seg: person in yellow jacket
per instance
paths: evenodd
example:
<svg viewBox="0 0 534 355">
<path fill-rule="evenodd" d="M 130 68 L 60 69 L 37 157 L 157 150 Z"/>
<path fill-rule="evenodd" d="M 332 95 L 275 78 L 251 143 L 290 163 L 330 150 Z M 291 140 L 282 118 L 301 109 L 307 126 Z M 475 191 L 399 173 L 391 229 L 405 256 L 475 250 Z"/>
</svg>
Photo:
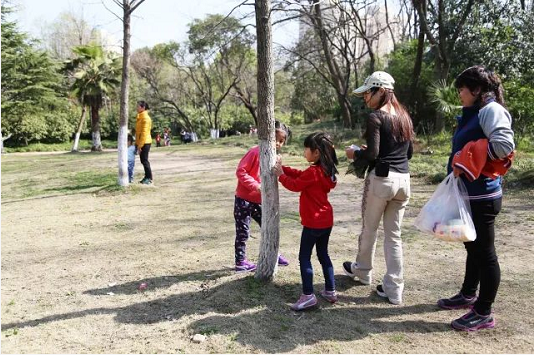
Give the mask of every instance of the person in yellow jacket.
<svg viewBox="0 0 534 355">
<path fill-rule="evenodd" d="M 148 157 L 152 140 L 151 136 L 152 120 L 148 114 L 149 106 L 145 101 L 138 101 L 137 105 L 136 130 L 136 144 L 141 163 L 143 165 L 145 174 L 144 178 L 139 183 L 148 185 L 152 184 L 153 177 Z"/>
</svg>

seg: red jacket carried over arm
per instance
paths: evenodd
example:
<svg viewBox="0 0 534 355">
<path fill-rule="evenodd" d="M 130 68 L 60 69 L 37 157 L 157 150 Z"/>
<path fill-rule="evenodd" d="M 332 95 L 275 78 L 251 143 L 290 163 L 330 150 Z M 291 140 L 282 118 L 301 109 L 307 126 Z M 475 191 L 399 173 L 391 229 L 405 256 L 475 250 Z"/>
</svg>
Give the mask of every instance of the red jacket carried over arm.
<svg viewBox="0 0 534 355">
<path fill-rule="evenodd" d="M 511 166 L 514 158 L 514 152 L 510 153 L 506 158 L 500 159 L 491 159 L 488 155 L 488 139 L 479 139 L 479 140 L 469 142 L 459 151 L 453 156 L 452 166 L 464 172 L 469 181 L 473 181 L 479 178 L 481 174 L 495 180 L 499 176 L 505 175 Z"/>
</svg>

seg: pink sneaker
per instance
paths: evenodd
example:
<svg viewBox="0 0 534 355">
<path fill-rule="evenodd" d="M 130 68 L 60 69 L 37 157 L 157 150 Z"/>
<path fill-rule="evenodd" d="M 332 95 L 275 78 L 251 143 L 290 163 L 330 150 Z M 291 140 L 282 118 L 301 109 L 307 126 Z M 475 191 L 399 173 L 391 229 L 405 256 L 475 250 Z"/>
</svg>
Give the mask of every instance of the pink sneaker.
<svg viewBox="0 0 534 355">
<path fill-rule="evenodd" d="M 291 304 L 291 309 L 295 311 L 301 311 L 315 307 L 317 304 L 317 300 L 314 294 L 308 295 L 302 294 L 297 302 L 292 305 Z"/>
<path fill-rule="evenodd" d="M 320 294 L 325 300 L 331 303 L 336 303 L 338 300 L 337 295 L 335 289 L 334 291 L 330 291 L 322 290 Z"/>
</svg>

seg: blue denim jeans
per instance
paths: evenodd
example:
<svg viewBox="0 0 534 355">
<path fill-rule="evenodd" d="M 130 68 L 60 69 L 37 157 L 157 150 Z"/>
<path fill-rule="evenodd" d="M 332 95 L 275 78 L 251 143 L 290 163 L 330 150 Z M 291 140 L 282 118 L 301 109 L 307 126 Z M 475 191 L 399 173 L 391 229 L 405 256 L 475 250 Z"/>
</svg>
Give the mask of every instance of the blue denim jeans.
<svg viewBox="0 0 534 355">
<path fill-rule="evenodd" d="M 133 181 L 134 172 L 135 160 L 133 161 L 128 161 L 128 172 L 129 182 L 132 183 Z"/>
<path fill-rule="evenodd" d="M 314 229 L 306 227 L 303 227 L 299 255 L 300 268 L 303 287 L 303 294 L 309 295 L 313 293 L 313 268 L 311 262 L 311 256 L 314 246 L 316 246 L 317 255 L 322 267 L 325 280 L 325 290 L 330 291 L 334 291 L 335 289 L 334 272 L 332 263 L 328 253 L 328 243 L 332 227 L 324 229 Z"/>
</svg>

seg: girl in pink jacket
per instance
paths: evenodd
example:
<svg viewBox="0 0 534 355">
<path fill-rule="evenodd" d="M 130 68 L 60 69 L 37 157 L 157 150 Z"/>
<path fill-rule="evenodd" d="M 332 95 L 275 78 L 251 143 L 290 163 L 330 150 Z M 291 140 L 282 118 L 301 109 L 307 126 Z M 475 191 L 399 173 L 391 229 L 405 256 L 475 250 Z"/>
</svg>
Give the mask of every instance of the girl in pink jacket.
<svg viewBox="0 0 534 355">
<path fill-rule="evenodd" d="M 235 195 L 234 214 L 236 230 L 235 245 L 235 269 L 238 272 L 253 271 L 257 268 L 255 264 L 247 260 L 246 255 L 246 243 L 250 235 L 250 227 L 251 219 L 254 219 L 261 227 L 261 194 L 260 173 L 259 146 L 254 146 L 246 153 L 239 163 L 236 172 L 238 182 Z M 276 132 L 276 148 L 278 152 L 285 143 L 288 133 L 287 127 L 283 124 L 277 121 L 275 122 Z M 278 264 L 284 266 L 289 264 L 285 258 L 279 255 Z"/>
</svg>

